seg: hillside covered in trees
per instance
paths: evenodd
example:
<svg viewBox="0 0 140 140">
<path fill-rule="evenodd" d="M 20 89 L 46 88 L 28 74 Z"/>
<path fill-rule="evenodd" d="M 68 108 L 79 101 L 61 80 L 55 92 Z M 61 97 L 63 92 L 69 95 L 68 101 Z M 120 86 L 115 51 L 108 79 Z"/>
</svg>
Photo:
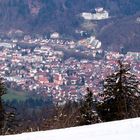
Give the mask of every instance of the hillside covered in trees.
<svg viewBox="0 0 140 140">
<path fill-rule="evenodd" d="M 139 51 L 139 47 L 140 43 L 138 38 L 140 33 L 139 24 L 135 24 L 136 18 L 140 16 L 140 1 L 138 0 L 108 0 L 76 0 L 78 1 L 72 0 L 14 0 L 0 0 L 0 32 L 5 34 L 10 32 L 9 31 L 15 30 L 19 30 L 25 33 L 34 34 L 40 34 L 49 35 L 47 34 L 55 31 L 59 32 L 63 36 L 68 37 L 76 39 L 78 37 L 75 33 L 76 30 L 83 30 L 88 32 L 92 34 L 94 30 L 99 38 L 103 43 L 104 48 L 110 49 L 112 46 L 116 50 L 120 49 L 120 47 L 124 47 L 128 50 L 133 51 Z M 107 10 L 112 18 L 109 20 L 101 22 L 92 21 L 87 23 L 79 16 L 83 12 L 94 12 L 96 7 L 102 7 Z M 83 24 L 94 25 L 92 29 L 83 28 Z M 119 45 L 118 43 L 119 40 Z"/>
</svg>

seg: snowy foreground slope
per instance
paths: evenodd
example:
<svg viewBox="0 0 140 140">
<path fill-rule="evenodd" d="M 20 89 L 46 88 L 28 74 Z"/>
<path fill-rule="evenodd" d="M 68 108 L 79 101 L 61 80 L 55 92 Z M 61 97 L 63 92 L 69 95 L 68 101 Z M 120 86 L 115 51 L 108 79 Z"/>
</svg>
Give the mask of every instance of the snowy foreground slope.
<svg viewBox="0 0 140 140">
<path fill-rule="evenodd" d="M 18 135 L 4 136 L 0 136 L 0 140 L 140 140 L 140 118 L 135 118 L 137 119 L 132 119 L 120 121 L 105 123 L 98 124 L 86 126 L 71 128 L 56 130 L 47 131 L 43 132 L 25 133 Z"/>
</svg>

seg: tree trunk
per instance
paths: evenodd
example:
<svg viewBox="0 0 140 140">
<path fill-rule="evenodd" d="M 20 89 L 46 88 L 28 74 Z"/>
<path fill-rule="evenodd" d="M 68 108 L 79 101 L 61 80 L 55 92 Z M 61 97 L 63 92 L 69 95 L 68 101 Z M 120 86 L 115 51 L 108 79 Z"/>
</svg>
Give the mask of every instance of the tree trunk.
<svg viewBox="0 0 140 140">
<path fill-rule="evenodd" d="M 0 135 L 2 135 L 2 130 L 4 122 L 4 118 L 3 109 L 2 100 L 0 96 Z"/>
</svg>

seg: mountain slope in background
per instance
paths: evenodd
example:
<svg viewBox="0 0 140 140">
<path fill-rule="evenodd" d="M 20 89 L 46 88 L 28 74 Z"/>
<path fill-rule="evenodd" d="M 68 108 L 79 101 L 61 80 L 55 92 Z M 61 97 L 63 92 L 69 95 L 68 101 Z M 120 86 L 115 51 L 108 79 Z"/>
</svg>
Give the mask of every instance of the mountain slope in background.
<svg viewBox="0 0 140 140">
<path fill-rule="evenodd" d="M 140 13 L 140 0 L 0 0 L 0 33 L 6 33 L 12 30 L 20 30 L 25 33 L 32 34 L 43 34 L 45 35 L 49 33 L 57 31 L 63 36 L 67 37 L 68 36 L 73 38 L 77 37 L 75 33 L 76 30 L 83 30 L 88 31 L 87 29 L 82 27 L 82 25 L 85 21 L 80 17 L 80 13 L 85 12 L 94 12 L 95 7 L 104 7 L 110 14 L 111 18 L 108 23 L 106 21 L 102 23 L 94 21 L 91 21 L 91 24 L 95 25 L 95 30 L 99 29 L 99 32 L 96 32 L 100 39 L 103 43 L 104 48 L 110 48 L 112 47 L 118 50 L 122 47 L 126 47 L 129 51 L 139 51 L 138 46 L 140 46 L 139 36 L 140 34 L 140 24 L 131 23 L 133 18 L 135 22 L 135 15 L 140 16 L 139 11 Z M 94 26 L 88 32 L 92 33 Z M 119 40 L 121 42 L 118 44 Z M 132 49 L 130 48 L 135 47 Z M 102 26 L 99 25 L 102 24 Z M 109 38 L 112 37 L 112 39 Z"/>
<path fill-rule="evenodd" d="M 135 118 L 137 119 L 133 119 L 120 121 L 105 123 L 92 125 L 80 127 L 71 128 L 56 130 L 54 130 L 43 132 L 28 133 L 12 136 L 0 136 L 0 139 L 3 140 L 43 140 L 66 140 L 64 139 L 71 140 L 78 140 L 76 139 L 85 140 L 87 139 L 90 140 L 130 140 L 134 139 L 135 140 L 139 140 L 140 134 L 139 132 L 140 128 L 140 118 Z"/>
<path fill-rule="evenodd" d="M 0 0 L 0 30 L 8 30 L 12 28 L 17 28 L 27 32 L 38 32 L 42 33 L 50 31 L 58 31 L 62 33 L 71 33 L 75 28 L 79 26 L 81 21 L 77 15 L 84 11 L 87 12 L 93 12 L 94 8 L 97 7 L 101 6 L 110 11 L 111 15 L 115 16 L 124 15 L 131 15 L 137 13 L 140 9 L 140 1 L 138 0 L 113 0 L 115 1 L 109 0 L 77 0 L 79 1 L 71 0 L 19 0 Z"/>
<path fill-rule="evenodd" d="M 122 48 L 124 51 L 125 52 L 132 51 L 136 51 L 140 52 L 140 20 L 139 22 L 140 13 L 138 13 L 132 16 L 129 16 L 121 18 L 113 19 L 109 22 L 108 23 L 101 26 L 98 36 L 98 37 L 102 42 L 104 45 L 104 49 L 109 50 L 115 50 L 120 51 Z"/>
</svg>

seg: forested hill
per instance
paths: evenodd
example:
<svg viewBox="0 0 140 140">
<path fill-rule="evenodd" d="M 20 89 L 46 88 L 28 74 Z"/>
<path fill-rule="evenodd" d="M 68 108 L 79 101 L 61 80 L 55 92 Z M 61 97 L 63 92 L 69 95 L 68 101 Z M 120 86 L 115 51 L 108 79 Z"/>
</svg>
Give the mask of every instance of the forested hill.
<svg viewBox="0 0 140 140">
<path fill-rule="evenodd" d="M 92 34 L 93 30 L 96 30 L 96 34 L 103 43 L 104 49 L 113 47 L 118 50 L 120 47 L 124 47 L 128 50 L 139 51 L 140 42 L 139 39 L 140 32 L 139 27 L 140 29 L 140 25 L 135 23 L 137 17 L 140 17 L 140 0 L 0 0 L 0 33 L 8 33 L 12 30 L 21 30 L 25 33 L 34 34 L 48 34 L 56 31 L 60 33 L 62 36 L 76 38 L 76 30 L 82 30 L 87 31 Z M 111 18 L 109 21 L 101 22 L 91 21 L 85 23 L 84 19 L 80 17 L 80 13 L 85 12 L 95 12 L 95 7 L 102 7 L 108 11 Z M 93 28 L 87 29 L 89 25 L 93 25 Z M 82 26 L 86 24 L 86 28 Z"/>
<path fill-rule="evenodd" d="M 120 18 L 114 19 L 113 19 L 106 24 L 104 24 L 98 28 L 100 28 L 98 35 L 98 38 L 101 40 L 104 45 L 104 49 L 108 49 L 107 50 L 111 49 L 116 50 L 118 51 L 122 49 L 124 52 L 124 53 L 129 51 L 140 52 L 140 20 L 139 22 L 140 13 L 137 13 L 137 14 Z"/>
<path fill-rule="evenodd" d="M 27 32 L 39 32 L 43 33 L 47 31 L 58 31 L 62 33 L 67 33 L 72 34 L 74 31 L 77 26 L 78 28 L 81 23 L 81 21 L 77 15 L 84 11 L 89 12 L 93 12 L 94 8 L 97 7 L 104 7 L 104 8 L 109 10 L 112 16 L 127 15 L 132 15 L 140 11 L 140 1 L 138 0 L 86 0 L 0 0 L 0 31 L 3 31 L 8 30 L 12 28 L 17 28 Z"/>
</svg>

